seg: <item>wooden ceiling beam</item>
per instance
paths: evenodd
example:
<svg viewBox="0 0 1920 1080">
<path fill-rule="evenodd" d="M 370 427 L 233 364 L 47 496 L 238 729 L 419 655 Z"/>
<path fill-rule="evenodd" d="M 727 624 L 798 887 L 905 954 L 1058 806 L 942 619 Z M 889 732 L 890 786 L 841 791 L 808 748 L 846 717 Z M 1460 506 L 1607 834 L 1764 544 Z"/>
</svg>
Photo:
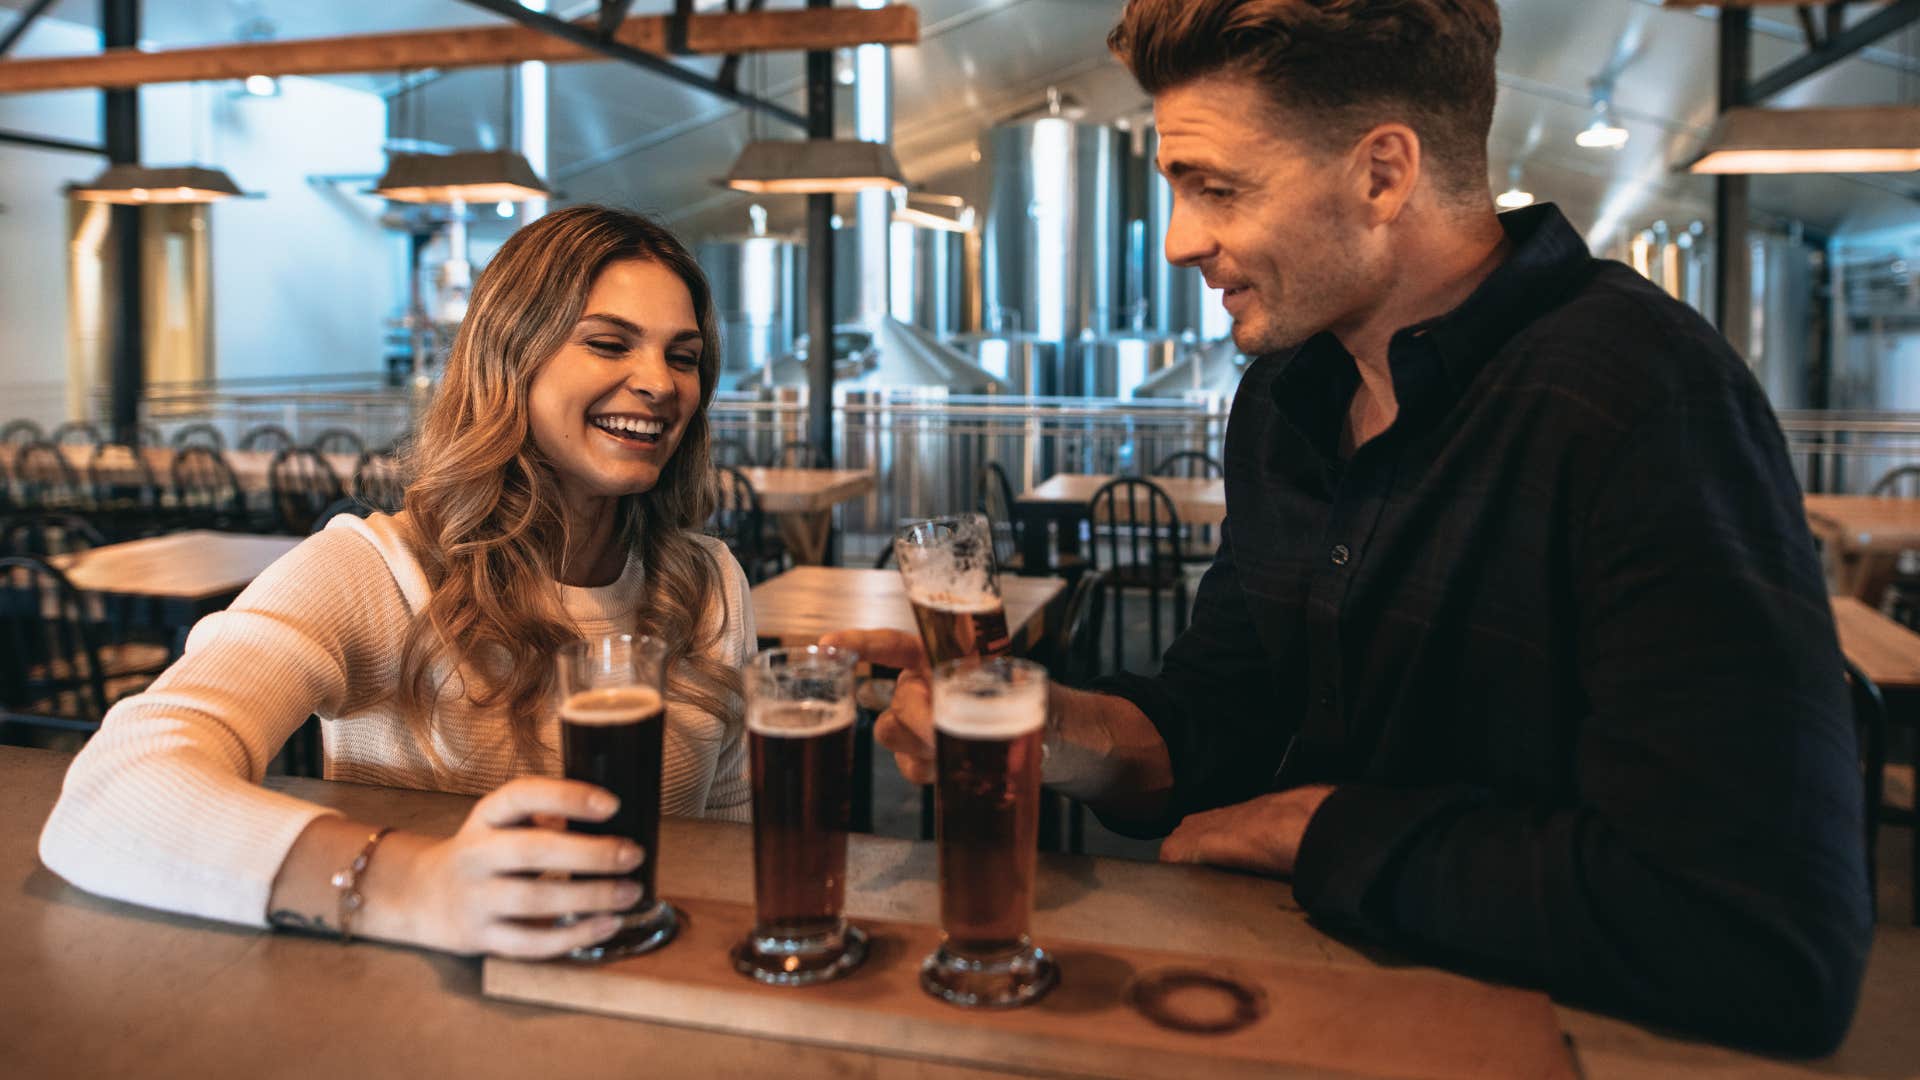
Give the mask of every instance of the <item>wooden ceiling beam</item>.
<svg viewBox="0 0 1920 1080">
<path fill-rule="evenodd" d="M 0 93 L 127 87 L 159 83 L 230 80 L 257 74 L 276 76 L 368 73 L 497 65 L 530 61 L 565 63 L 604 59 L 596 52 L 524 26 L 502 25 L 402 33 L 248 43 L 158 51 L 115 49 L 97 55 L 0 60 Z M 836 8 L 691 16 L 687 23 L 686 46 L 691 53 L 724 54 L 763 51 L 811 51 L 863 44 L 910 45 L 919 42 L 919 12 L 907 4 L 874 9 Z M 615 40 L 632 48 L 668 56 L 668 16 L 642 16 L 624 21 Z"/>
</svg>

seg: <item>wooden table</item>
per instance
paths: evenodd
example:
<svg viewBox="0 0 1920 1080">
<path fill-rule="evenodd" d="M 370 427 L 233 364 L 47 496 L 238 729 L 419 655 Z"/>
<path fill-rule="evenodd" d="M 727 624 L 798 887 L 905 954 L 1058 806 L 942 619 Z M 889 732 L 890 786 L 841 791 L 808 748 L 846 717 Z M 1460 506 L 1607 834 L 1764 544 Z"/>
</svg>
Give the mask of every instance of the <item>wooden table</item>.
<svg viewBox="0 0 1920 1080">
<path fill-rule="evenodd" d="M 470 1080 L 525 1077 L 530 1071 L 581 1078 L 712 1076 L 979 1078 L 997 1074 L 936 1061 L 906 1059 L 514 1004 L 480 996 L 480 961 L 364 942 L 353 944 L 225 926 L 147 911 L 81 894 L 39 865 L 34 845 L 70 759 L 56 753 L 0 747 L 0 1036 L 0 1061 L 7 1076 L 447 1076 Z M 1312 927 L 1283 884 L 1246 874 L 1084 857 L 1042 855 L 1036 893 L 1034 935 L 1338 968 L 1396 966 L 1401 962 L 1373 948 L 1362 952 Z M 1555 1007 L 1587 1080 L 1639 1077 L 1714 1078 L 1911 1077 L 1920 1058 L 1920 1025 L 1913 1023 L 1913 1002 L 1920 999 L 1920 931 L 1882 924 L 1874 942 L 1857 1019 L 1839 1053 L 1814 1064 L 1770 1059 L 1668 1035 L 1568 1006 Z M 847 908 L 854 917 L 936 921 L 936 860 L 933 844 L 855 835 L 849 846 Z M 746 902 L 752 891 L 751 830 L 745 826 L 668 819 L 662 826 L 660 885 L 664 894 Z M 273 777 L 270 786 L 369 820 L 448 835 L 458 826 L 472 800 L 448 795 Z"/>
<path fill-rule="evenodd" d="M 1852 596 L 1834 596 L 1831 600 L 1839 638 L 1844 654 L 1882 691 L 1909 691 L 1920 689 L 1920 635 Z"/>
<path fill-rule="evenodd" d="M 58 556 L 51 560 L 79 590 L 96 593 L 140 597 L 158 601 L 164 621 L 182 634 L 204 615 L 225 607 L 265 569 L 300 543 L 300 538 L 194 530 L 102 546 L 79 554 Z"/>
<path fill-rule="evenodd" d="M 1060 473 L 1015 499 L 1014 513 L 1022 522 L 1022 566 L 1036 568 L 1050 566 L 1047 547 L 1047 522 L 1058 521 L 1060 550 L 1068 554 L 1078 549 L 1078 534 L 1074 524 L 1087 517 L 1089 500 L 1103 485 L 1117 478 L 1113 475 Z M 1147 477 L 1169 495 L 1182 525 L 1218 525 L 1227 517 L 1224 479 L 1172 477 Z"/>
<path fill-rule="evenodd" d="M 1899 552 L 1920 549 L 1920 499 L 1869 496 L 1807 495 L 1803 498 L 1810 528 L 1823 544 L 1834 589 L 1876 606 L 1892 577 Z"/>
<path fill-rule="evenodd" d="M 753 587 L 752 594 L 757 635 L 786 647 L 812 644 L 828 631 L 889 628 L 918 633 L 900 574 L 895 570 L 799 566 Z M 1060 578 L 1001 575 L 999 579 L 1016 653 L 1028 651 L 1045 634 L 1048 608 L 1062 595 L 1066 583 Z"/>
<path fill-rule="evenodd" d="M 825 561 L 831 529 L 831 510 L 835 506 L 874 491 L 876 474 L 871 470 L 751 467 L 741 470 L 755 489 L 763 511 L 774 516 L 783 538 L 798 564 L 819 564 Z"/>
<path fill-rule="evenodd" d="M 232 469 L 243 492 L 249 495 L 260 495 L 270 491 L 269 469 L 276 453 L 271 451 L 225 450 L 220 453 Z M 177 452 L 170 447 L 146 447 L 141 450 L 142 456 L 158 483 L 164 488 L 171 487 L 171 464 Z M 94 447 L 82 445 L 63 445 L 60 450 L 77 477 L 85 482 L 88 466 L 93 461 Z M 349 488 L 359 457 L 349 454 L 328 454 L 323 456 L 344 488 Z"/>
</svg>

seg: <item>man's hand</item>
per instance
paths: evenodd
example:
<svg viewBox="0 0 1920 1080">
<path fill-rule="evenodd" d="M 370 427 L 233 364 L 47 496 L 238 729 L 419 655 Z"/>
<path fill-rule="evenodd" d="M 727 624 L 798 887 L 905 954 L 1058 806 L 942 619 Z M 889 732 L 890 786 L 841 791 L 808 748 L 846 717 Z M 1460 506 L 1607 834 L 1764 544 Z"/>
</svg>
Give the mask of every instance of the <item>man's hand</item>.
<svg viewBox="0 0 1920 1080">
<path fill-rule="evenodd" d="M 1161 845 L 1160 858 L 1164 862 L 1202 863 L 1278 876 L 1291 876 L 1302 838 L 1314 813 L 1335 788 L 1315 785 L 1296 788 L 1186 817 Z"/>
<path fill-rule="evenodd" d="M 930 699 L 930 681 L 927 658 L 918 635 L 892 630 L 852 630 L 832 632 L 822 637 L 821 644 L 854 651 L 863 661 L 900 670 L 890 707 L 875 720 L 874 741 L 895 754 L 896 764 L 910 783 L 925 785 L 935 783 L 935 740 Z"/>
</svg>

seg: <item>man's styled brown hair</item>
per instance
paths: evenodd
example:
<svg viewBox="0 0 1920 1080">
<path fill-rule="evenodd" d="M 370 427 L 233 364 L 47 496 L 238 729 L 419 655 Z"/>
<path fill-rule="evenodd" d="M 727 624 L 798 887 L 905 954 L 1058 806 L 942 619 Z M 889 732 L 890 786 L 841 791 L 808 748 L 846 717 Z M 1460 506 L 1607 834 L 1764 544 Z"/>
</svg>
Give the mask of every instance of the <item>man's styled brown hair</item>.
<svg viewBox="0 0 1920 1080">
<path fill-rule="evenodd" d="M 1342 150 L 1376 124 L 1398 120 L 1415 129 L 1428 153 L 1437 186 L 1448 195 L 1465 196 L 1487 191 L 1486 145 L 1495 99 L 1495 59 L 1501 32 L 1496 0 L 1130 0 L 1107 43 L 1150 95 L 1217 73 L 1252 77 L 1286 116 L 1293 134 L 1327 149 Z"/>
</svg>

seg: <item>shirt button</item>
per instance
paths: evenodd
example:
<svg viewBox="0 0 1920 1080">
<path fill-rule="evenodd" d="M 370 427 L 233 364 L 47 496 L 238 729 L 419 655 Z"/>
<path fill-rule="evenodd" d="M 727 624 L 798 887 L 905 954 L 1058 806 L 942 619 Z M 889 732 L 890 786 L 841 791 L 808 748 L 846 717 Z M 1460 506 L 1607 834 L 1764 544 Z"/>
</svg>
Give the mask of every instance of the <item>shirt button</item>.
<svg viewBox="0 0 1920 1080">
<path fill-rule="evenodd" d="M 1330 557 L 1334 566 L 1344 566 L 1348 564 L 1352 553 L 1345 544 L 1337 544 L 1331 550 Z"/>
</svg>

